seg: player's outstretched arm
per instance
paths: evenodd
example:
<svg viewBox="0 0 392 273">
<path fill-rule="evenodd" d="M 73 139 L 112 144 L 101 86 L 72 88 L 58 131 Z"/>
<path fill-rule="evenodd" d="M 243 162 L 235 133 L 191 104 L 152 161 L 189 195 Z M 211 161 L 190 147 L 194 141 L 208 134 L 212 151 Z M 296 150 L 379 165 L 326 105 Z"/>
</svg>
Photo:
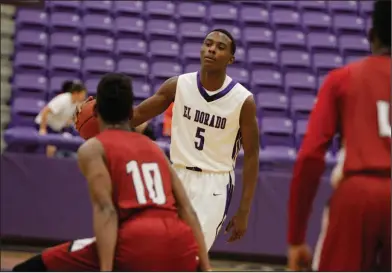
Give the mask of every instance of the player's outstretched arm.
<svg viewBox="0 0 392 273">
<path fill-rule="evenodd" d="M 240 127 L 242 139 L 242 144 L 244 151 L 243 176 L 242 182 L 243 189 L 239 208 L 236 214 L 226 227 L 226 233 L 233 229 L 233 231 L 228 241 L 231 242 L 240 239 L 245 234 L 247 227 L 247 223 L 250 210 L 254 194 L 258 179 L 259 169 L 259 136 L 258 123 L 256 115 L 256 105 L 253 96 L 249 96 L 245 101 L 242 107 L 240 118 Z"/>
<path fill-rule="evenodd" d="M 93 226 L 96 239 L 98 254 L 100 261 L 100 267 L 101 271 L 112 271 L 116 245 L 117 241 L 118 225 L 118 216 L 112 201 L 112 187 L 110 175 L 104 162 L 104 151 L 102 145 L 96 138 L 92 138 L 83 144 L 78 151 L 78 162 L 80 170 L 85 177 L 87 181 L 93 209 Z"/>
<path fill-rule="evenodd" d="M 177 85 L 177 81 L 178 77 L 172 77 L 164 82 L 160 87 L 155 94 L 145 100 L 133 109 L 133 115 L 130 124 L 132 128 L 137 126 L 163 113 L 170 105 L 174 101 Z"/>
<path fill-rule="evenodd" d="M 179 215 L 181 219 L 185 222 L 191 227 L 199 247 L 199 257 L 200 267 L 202 271 L 212 271 L 210 266 L 207 248 L 205 242 L 204 236 L 197 216 L 188 198 L 180 180 L 168 161 L 169 167 L 171 172 L 172 180 L 173 193 L 176 200 Z"/>
</svg>

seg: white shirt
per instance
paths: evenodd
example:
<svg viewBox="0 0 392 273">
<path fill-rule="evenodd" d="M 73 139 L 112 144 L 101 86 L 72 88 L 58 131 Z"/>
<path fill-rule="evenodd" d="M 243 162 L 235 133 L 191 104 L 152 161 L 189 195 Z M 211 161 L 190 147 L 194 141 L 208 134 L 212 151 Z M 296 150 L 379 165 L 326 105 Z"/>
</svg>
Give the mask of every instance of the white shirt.
<svg viewBox="0 0 392 273">
<path fill-rule="evenodd" d="M 77 103 L 72 102 L 72 93 L 62 93 L 53 98 L 47 105 L 51 111 L 48 115 L 47 120 L 47 125 L 52 129 L 56 131 L 61 131 L 65 126 L 66 128 L 67 123 L 72 117 L 76 109 Z M 42 117 L 42 110 L 35 120 L 36 124 L 40 124 Z"/>
<path fill-rule="evenodd" d="M 200 168 L 204 171 L 219 172 L 227 172 L 233 170 L 237 156 L 241 147 L 241 138 L 239 121 L 243 103 L 252 94 L 244 87 L 227 76 L 223 85 L 220 89 L 214 92 L 209 92 L 202 87 L 198 72 L 179 75 L 178 79 L 175 100 L 173 109 L 170 157 L 174 165 L 186 167 L 196 167 Z"/>
</svg>

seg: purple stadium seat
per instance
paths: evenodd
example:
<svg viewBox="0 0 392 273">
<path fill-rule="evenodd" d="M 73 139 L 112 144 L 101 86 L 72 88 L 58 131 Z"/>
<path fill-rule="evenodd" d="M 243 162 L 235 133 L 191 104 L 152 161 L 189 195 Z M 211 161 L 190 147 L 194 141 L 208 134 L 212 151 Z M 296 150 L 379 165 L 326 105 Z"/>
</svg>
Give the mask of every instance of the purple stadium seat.
<svg viewBox="0 0 392 273">
<path fill-rule="evenodd" d="M 184 73 L 190 73 L 195 72 L 200 70 L 200 64 L 189 64 L 185 66 L 185 70 Z"/>
<path fill-rule="evenodd" d="M 315 94 L 316 88 L 317 88 L 316 83 L 317 85 L 316 78 L 312 75 L 314 74 L 306 73 L 294 72 L 290 72 L 285 75 L 285 86 L 286 92 L 290 94 L 297 93 L 311 93 Z"/>
<path fill-rule="evenodd" d="M 150 17 L 160 17 L 164 16 L 166 17 L 170 17 L 174 16 L 175 12 L 176 5 L 171 1 L 151 1 L 151 0 L 145 2 L 146 15 Z"/>
<path fill-rule="evenodd" d="M 11 112 L 12 122 L 12 126 L 18 125 L 19 126 L 34 126 L 34 120 L 41 110 L 45 105 L 45 102 L 42 100 L 36 100 L 38 99 L 19 97 L 21 98 L 15 98 L 12 105 Z"/>
<path fill-rule="evenodd" d="M 142 56 L 147 55 L 147 45 L 145 41 L 141 39 L 127 39 L 123 38 L 125 39 L 118 39 L 116 45 L 115 52 L 118 56 L 122 56 L 133 55 Z"/>
<path fill-rule="evenodd" d="M 288 97 L 282 94 L 271 92 L 262 92 L 258 94 L 257 95 L 258 116 L 259 114 L 263 117 L 287 117 L 288 115 L 288 104 L 289 102 Z"/>
<path fill-rule="evenodd" d="M 133 89 L 134 97 L 137 99 L 143 99 L 143 100 L 151 96 L 151 89 L 150 85 L 145 82 L 141 81 L 133 81 Z"/>
<path fill-rule="evenodd" d="M 234 5 L 221 3 L 223 4 L 216 4 L 214 3 L 210 5 L 209 12 L 210 18 L 213 22 L 224 21 L 230 21 L 235 22 L 238 18 L 238 10 Z"/>
<path fill-rule="evenodd" d="M 290 30 L 277 30 L 276 35 L 276 45 L 279 49 L 283 50 L 284 49 L 304 49 L 306 45 L 306 41 L 304 33 L 302 31 Z"/>
<path fill-rule="evenodd" d="M 250 86 L 249 85 L 249 73 L 246 69 L 232 66 L 229 66 L 227 69 L 227 75 L 228 75 L 234 80 L 240 83 L 246 87 Z"/>
<path fill-rule="evenodd" d="M 89 96 L 95 96 L 97 93 L 97 89 L 100 79 L 98 78 L 90 78 L 85 81 L 85 85 Z"/>
<path fill-rule="evenodd" d="M 87 35 L 84 37 L 84 41 L 82 49 L 84 55 L 87 56 L 93 55 L 104 54 L 108 56 L 112 54 L 114 49 L 114 41 L 111 37 L 107 36 L 95 35 Z"/>
<path fill-rule="evenodd" d="M 253 70 L 251 80 L 252 89 L 256 90 L 255 87 L 266 88 L 270 89 L 269 90 L 273 88 L 277 91 L 281 91 L 282 89 L 283 84 L 283 80 L 281 75 L 280 72 L 274 70 L 270 70 L 264 69 L 266 70 Z"/>
<path fill-rule="evenodd" d="M 18 30 L 25 29 L 35 29 L 40 31 L 44 31 L 46 29 L 48 22 L 48 17 L 47 13 L 39 10 L 29 9 L 21 9 L 17 11 L 16 20 L 16 27 Z"/>
<path fill-rule="evenodd" d="M 349 13 L 356 14 L 358 11 L 358 2 L 356 1 L 349 0 L 345 0 L 343 1 L 327 1 L 328 8 L 330 12 L 335 13 Z"/>
<path fill-rule="evenodd" d="M 64 74 L 68 75 L 78 75 L 80 72 L 81 64 L 81 60 L 77 55 L 61 54 L 52 54 L 50 57 L 49 63 L 50 71 L 51 69 L 50 74 L 55 75 L 59 75 L 59 76 Z"/>
<path fill-rule="evenodd" d="M 362 56 L 358 56 L 354 55 L 352 56 L 346 56 L 345 59 L 345 64 L 347 64 L 358 61 L 364 57 Z"/>
<path fill-rule="evenodd" d="M 113 60 L 114 59 L 102 57 L 86 57 L 83 62 L 83 75 L 99 74 L 99 75 L 108 73 L 113 72 L 115 68 L 115 64 Z"/>
<path fill-rule="evenodd" d="M 365 24 L 365 29 L 368 34 L 369 31 L 372 26 L 372 21 L 371 17 L 369 18 L 367 18 Z"/>
<path fill-rule="evenodd" d="M 299 149 L 302 143 L 303 139 L 303 138 L 305 135 L 306 134 L 308 121 L 306 120 L 299 120 L 296 122 L 295 135 L 295 140 L 297 149 Z"/>
<path fill-rule="evenodd" d="M 269 25 L 270 18 L 267 10 L 260 6 L 260 7 L 256 6 L 256 7 L 247 6 L 242 8 L 240 14 L 239 20 L 245 25 Z"/>
<path fill-rule="evenodd" d="M 16 97 L 27 97 L 39 99 L 44 100 L 46 99 L 46 95 L 47 85 L 48 82 L 46 77 L 37 77 L 37 75 L 19 74 L 14 76 L 13 85 L 13 95 Z"/>
<path fill-rule="evenodd" d="M 200 59 L 200 55 L 201 43 L 184 43 L 182 47 L 182 57 L 185 62 L 190 60 L 195 61 L 199 61 Z"/>
<path fill-rule="evenodd" d="M 310 70 L 311 66 L 311 61 L 310 57 L 308 53 L 303 51 L 285 50 L 281 52 L 280 57 L 280 64 L 281 68 L 285 71 L 302 69 L 303 70 Z"/>
<path fill-rule="evenodd" d="M 192 2 L 188 2 L 190 3 L 178 3 L 177 11 L 178 15 L 181 20 L 192 19 L 203 20 L 205 19 L 207 14 L 206 9 L 207 11 L 206 6 L 202 3 Z"/>
<path fill-rule="evenodd" d="M 83 30 L 85 34 L 97 34 L 95 33 L 104 34 L 112 34 L 113 32 L 113 21 L 111 17 L 106 15 L 94 14 L 86 14 L 83 18 Z"/>
<path fill-rule="evenodd" d="M 272 46 L 273 44 L 274 38 L 273 33 L 270 29 L 266 28 L 256 27 L 245 27 L 243 31 L 243 38 L 245 43 L 249 46 L 254 46 L 265 45 Z"/>
<path fill-rule="evenodd" d="M 178 43 L 170 41 L 160 40 L 154 40 L 150 42 L 149 50 L 150 56 L 153 59 L 158 58 L 162 58 L 164 57 L 173 59 L 178 58 L 179 58 L 180 54 L 180 46 Z"/>
<path fill-rule="evenodd" d="M 269 162 L 279 162 L 279 164 L 283 163 L 287 163 L 291 165 L 294 161 L 296 157 L 296 153 L 295 149 L 290 147 L 284 146 L 266 146 L 261 150 L 260 154 L 262 159 L 264 159 Z"/>
<path fill-rule="evenodd" d="M 320 75 L 318 78 L 318 89 L 320 89 L 320 88 L 324 82 L 326 75 Z"/>
<path fill-rule="evenodd" d="M 47 56 L 44 54 L 38 52 L 20 51 L 16 53 L 14 61 L 14 66 L 16 70 L 20 72 L 24 70 L 27 71 L 31 70 L 36 72 L 39 73 L 45 72 L 47 68 Z"/>
<path fill-rule="evenodd" d="M 113 1 L 113 11 L 115 12 L 116 16 L 122 16 L 135 15 L 142 14 L 144 7 L 144 1 L 137 1 L 123 0 L 121 1 Z"/>
<path fill-rule="evenodd" d="M 240 4 L 243 7 L 257 7 L 261 6 L 265 8 L 267 7 L 266 3 L 261 1 L 247 0 L 237 0 L 236 2 Z"/>
<path fill-rule="evenodd" d="M 237 47 L 236 49 L 235 58 L 235 62 L 233 63 L 245 63 L 246 61 L 246 54 L 244 48 L 240 47 Z"/>
<path fill-rule="evenodd" d="M 333 21 L 335 33 L 339 34 L 350 33 L 357 33 L 361 34 L 364 33 L 365 27 L 365 20 L 355 15 L 351 15 L 339 14 L 334 16 Z"/>
<path fill-rule="evenodd" d="M 152 80 L 162 79 L 166 79 L 171 77 L 176 76 L 182 73 L 182 66 L 175 62 L 153 62 L 151 66 L 150 76 Z"/>
<path fill-rule="evenodd" d="M 4 135 L 4 139 L 8 146 L 7 148 L 11 147 L 15 145 L 17 147 L 18 151 L 23 144 L 23 146 L 32 145 L 37 145 L 39 142 L 39 136 L 38 132 L 34 127 L 28 126 L 29 127 L 22 126 L 18 126 L 16 127 L 10 128 L 6 130 Z"/>
<path fill-rule="evenodd" d="M 214 24 L 210 30 L 211 31 L 214 29 L 224 29 L 230 32 L 235 40 L 236 40 L 237 45 L 241 45 L 242 43 L 241 29 L 235 25 L 231 24 L 227 24 L 217 23 L 218 24 Z"/>
<path fill-rule="evenodd" d="M 122 59 L 118 61 L 117 66 L 117 71 L 134 77 L 138 77 L 145 78 L 148 76 L 149 70 L 149 66 L 147 62 L 143 60 L 131 59 Z"/>
<path fill-rule="evenodd" d="M 112 2 L 114 1 L 104 1 L 100 0 L 98 1 L 83 1 L 82 8 L 83 12 L 87 14 L 90 13 L 103 13 L 107 14 L 111 13 L 112 7 Z"/>
<path fill-rule="evenodd" d="M 37 50 L 45 51 L 47 48 L 48 40 L 48 36 L 45 32 L 30 30 L 20 30 L 16 32 L 15 44 L 18 49 Z"/>
<path fill-rule="evenodd" d="M 339 44 L 340 52 L 344 55 L 351 54 L 349 53 L 354 53 L 364 55 L 370 52 L 370 45 L 368 40 L 365 36 L 347 35 L 343 35 L 339 37 Z"/>
<path fill-rule="evenodd" d="M 373 10 L 374 1 L 360 1 L 359 4 L 360 4 L 359 6 L 360 14 L 363 16 L 370 16 Z"/>
<path fill-rule="evenodd" d="M 331 34 L 325 33 L 310 33 L 307 35 L 308 41 L 308 47 L 309 51 L 313 53 L 322 52 L 337 52 L 338 48 L 337 40 L 335 36 Z"/>
<path fill-rule="evenodd" d="M 49 99 L 54 96 L 57 95 L 62 92 L 61 87 L 62 89 L 62 86 L 65 81 L 74 80 L 80 80 L 77 78 L 75 78 L 63 76 L 55 76 L 50 78 L 49 87 L 48 91 L 49 95 Z"/>
<path fill-rule="evenodd" d="M 49 4 L 49 9 L 53 12 L 64 11 L 68 12 L 72 12 L 77 13 L 81 7 L 81 1 L 62 1 L 57 0 L 55 1 L 46 1 L 47 4 Z"/>
<path fill-rule="evenodd" d="M 138 37 L 138 38 L 143 36 L 145 32 L 145 22 L 141 19 L 136 17 L 132 18 L 125 17 L 123 16 L 124 17 L 119 17 L 115 18 L 114 26 L 115 26 L 116 35 L 119 37 Z M 123 1 L 118 1 L 121 2 Z"/>
<path fill-rule="evenodd" d="M 81 44 L 82 40 L 80 36 L 75 34 L 69 33 L 53 33 L 50 37 L 50 49 L 52 53 L 61 52 L 67 52 L 75 54 L 78 54 L 81 47 Z"/>
<path fill-rule="evenodd" d="M 147 25 L 146 29 L 147 33 L 148 34 L 150 39 L 158 38 L 158 39 L 163 37 L 168 38 L 175 39 L 177 34 L 177 26 L 173 21 L 169 20 L 149 20 L 148 22 L 147 20 Z"/>
<path fill-rule="evenodd" d="M 53 12 L 51 15 L 51 19 L 50 24 L 51 32 L 54 33 L 61 31 L 74 32 L 79 32 L 79 30 L 81 26 L 81 19 L 79 15 L 73 13 L 61 12 Z"/>
<path fill-rule="evenodd" d="M 271 16 L 272 24 L 275 28 L 300 28 L 301 18 L 299 13 L 295 11 L 283 9 L 277 9 L 272 12 Z"/>
<path fill-rule="evenodd" d="M 248 50 L 248 60 L 249 64 L 253 67 L 262 66 L 268 66 L 273 68 L 278 66 L 278 56 L 277 52 L 273 49 L 265 48 L 252 48 Z"/>
<path fill-rule="evenodd" d="M 267 6 L 272 9 L 279 8 L 283 8 L 295 10 L 296 8 L 296 1 L 294 0 L 268 0 L 267 2 L 266 0 Z"/>
<path fill-rule="evenodd" d="M 292 97 L 291 108 L 292 118 L 296 120 L 303 119 L 308 119 L 308 118 L 313 107 L 316 101 L 316 97 L 311 95 L 297 95 Z"/>
<path fill-rule="evenodd" d="M 303 26 L 305 30 L 309 32 L 314 31 L 328 31 L 331 29 L 332 21 L 331 16 L 326 13 L 322 12 L 305 12 L 303 15 Z"/>
<path fill-rule="evenodd" d="M 325 11 L 327 7 L 326 6 L 326 1 L 315 1 L 303 0 L 299 0 L 297 3 L 298 8 L 302 11 L 305 11 L 305 15 L 307 11 Z"/>
<path fill-rule="evenodd" d="M 179 32 L 180 36 L 184 42 L 188 41 L 192 41 L 196 42 L 201 43 L 201 40 L 204 39 L 207 34 L 208 30 L 208 26 L 206 24 L 194 22 L 184 22 L 179 25 Z"/>
<path fill-rule="evenodd" d="M 261 131 L 261 142 L 263 146 L 286 146 L 290 147 L 294 146 L 293 131 L 293 125 L 291 120 L 286 118 L 272 117 L 266 117 L 261 120 L 260 133 Z"/>
<path fill-rule="evenodd" d="M 329 71 L 336 68 L 340 67 L 343 63 L 342 56 L 341 58 L 338 54 L 326 53 L 318 53 L 313 55 L 313 68 L 315 72 L 319 75 L 324 74 Z"/>
</svg>

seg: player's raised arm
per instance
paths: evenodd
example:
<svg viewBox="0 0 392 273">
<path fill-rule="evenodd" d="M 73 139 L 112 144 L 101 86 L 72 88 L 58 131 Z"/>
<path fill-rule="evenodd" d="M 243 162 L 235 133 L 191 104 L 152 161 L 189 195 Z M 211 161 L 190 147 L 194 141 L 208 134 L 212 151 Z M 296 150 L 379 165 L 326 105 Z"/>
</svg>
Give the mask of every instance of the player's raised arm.
<svg viewBox="0 0 392 273">
<path fill-rule="evenodd" d="M 113 271 L 113 265 L 117 239 L 118 223 L 118 216 L 112 201 L 112 188 L 111 179 L 103 158 L 104 154 L 103 148 L 101 144 L 97 139 L 93 138 L 84 143 L 78 150 L 78 162 L 80 170 L 85 177 L 88 183 L 88 186 L 93 208 L 93 225 L 97 246 L 97 250 L 100 261 L 100 267 L 101 271 Z"/>
<path fill-rule="evenodd" d="M 174 197 L 175 197 L 179 215 L 181 219 L 185 222 L 191 227 L 198 245 L 199 249 L 199 257 L 200 267 L 202 271 L 212 271 L 209 261 L 208 253 L 203 233 L 197 216 L 189 200 L 183 187 L 181 182 L 176 173 L 171 166 L 171 165 L 168 159 L 168 163 L 170 170 L 172 178 L 172 184 Z"/>
<path fill-rule="evenodd" d="M 240 239 L 245 234 L 247 227 L 247 223 L 250 210 L 254 194 L 258 179 L 259 169 L 259 135 L 258 124 L 256 114 L 256 105 L 253 96 L 249 96 L 243 104 L 240 116 L 240 128 L 242 139 L 242 144 L 244 151 L 244 158 L 242 186 L 243 188 L 240 205 L 236 214 L 227 226 L 226 231 L 227 232 L 233 229 L 232 234 L 228 241 L 231 242 Z"/>
<path fill-rule="evenodd" d="M 317 98 L 317 102 L 310 116 L 306 133 L 294 166 L 293 175 L 290 188 L 290 194 L 288 208 L 288 242 L 290 246 L 289 253 L 289 267 L 293 270 L 300 270 L 295 257 L 290 262 L 290 253 L 296 252 L 296 248 L 300 252 L 305 253 L 306 249 L 305 236 L 308 220 L 316 193 L 319 185 L 320 179 L 325 167 L 325 154 L 335 134 L 338 130 L 338 118 L 339 114 L 338 103 L 339 85 L 343 82 L 348 81 L 343 78 L 345 71 L 341 69 L 334 71 L 327 76 Z M 302 260 L 307 260 L 304 256 Z"/>
<path fill-rule="evenodd" d="M 160 87 L 155 94 L 145 100 L 133 109 L 133 116 L 130 124 L 132 128 L 137 126 L 157 116 L 165 111 L 170 105 L 174 101 L 176 92 L 177 85 L 177 81 L 178 77 L 172 77 L 164 82 Z"/>
</svg>

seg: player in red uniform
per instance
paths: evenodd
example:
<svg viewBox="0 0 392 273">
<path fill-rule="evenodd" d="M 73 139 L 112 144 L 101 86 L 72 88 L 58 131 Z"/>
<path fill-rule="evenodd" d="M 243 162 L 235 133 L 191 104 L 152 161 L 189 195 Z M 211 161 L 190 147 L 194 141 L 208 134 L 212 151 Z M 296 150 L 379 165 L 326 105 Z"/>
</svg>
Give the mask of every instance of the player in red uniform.
<svg viewBox="0 0 392 273">
<path fill-rule="evenodd" d="M 88 183 L 93 209 L 93 223 L 95 238 L 75 241 L 47 249 L 41 254 L 15 267 L 13 271 L 167 271 L 195 271 L 199 268 L 204 271 L 209 271 L 210 267 L 206 247 L 199 223 L 180 181 L 170 166 L 164 154 L 157 145 L 141 134 L 131 132 L 128 123 L 129 114 L 132 108 L 133 96 L 129 78 L 123 75 L 113 73 L 103 77 L 98 85 L 96 107 L 101 133 L 94 138 L 88 140 L 79 148 L 78 155 L 79 166 Z"/>
<path fill-rule="evenodd" d="M 343 179 L 333 194 L 326 210 L 319 242 L 313 260 L 313 270 L 328 271 L 372 271 L 376 269 L 391 271 L 391 129 L 390 121 L 391 91 L 390 73 L 391 68 L 391 0 L 375 2 L 372 21 L 373 25 L 369 35 L 373 55 L 333 71 L 328 75 L 319 93 L 318 100 L 309 120 L 308 129 L 294 168 L 289 204 L 288 252 L 289 268 L 296 271 L 310 265 L 311 258 L 309 249 L 305 243 L 306 228 L 311 208 L 325 164 L 324 155 L 336 132 L 340 132 L 344 140 L 346 154 L 343 171 Z"/>
</svg>

